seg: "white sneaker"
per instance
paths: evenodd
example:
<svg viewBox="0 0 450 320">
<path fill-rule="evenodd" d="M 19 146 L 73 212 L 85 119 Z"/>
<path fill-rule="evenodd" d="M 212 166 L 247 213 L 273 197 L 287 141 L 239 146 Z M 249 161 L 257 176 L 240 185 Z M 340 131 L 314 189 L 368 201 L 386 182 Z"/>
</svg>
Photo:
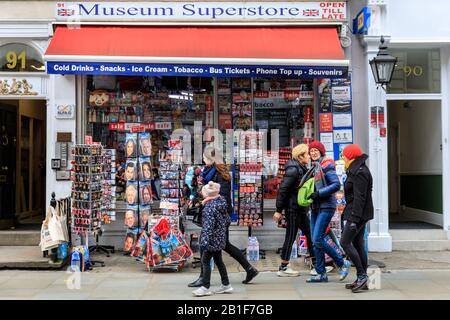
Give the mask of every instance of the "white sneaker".
<svg viewBox="0 0 450 320">
<path fill-rule="evenodd" d="M 209 296 L 213 294 L 213 292 L 203 286 L 193 291 L 192 292 L 194 296 L 200 297 L 205 296 Z"/>
<path fill-rule="evenodd" d="M 335 268 L 331 266 L 326 266 L 326 273 L 329 273 Z M 310 273 L 311 276 L 316 276 L 318 275 L 315 269 L 312 269 Z"/>
<path fill-rule="evenodd" d="M 279 270 L 277 273 L 278 276 L 281 277 L 296 277 L 300 275 L 300 272 L 298 271 L 293 270 L 289 267 L 288 267 L 284 270 Z"/>
<path fill-rule="evenodd" d="M 226 286 L 222 284 L 220 287 L 215 290 L 214 291 L 215 294 L 230 293 L 233 291 L 233 287 L 232 289 L 231 285 L 226 285 Z"/>
</svg>

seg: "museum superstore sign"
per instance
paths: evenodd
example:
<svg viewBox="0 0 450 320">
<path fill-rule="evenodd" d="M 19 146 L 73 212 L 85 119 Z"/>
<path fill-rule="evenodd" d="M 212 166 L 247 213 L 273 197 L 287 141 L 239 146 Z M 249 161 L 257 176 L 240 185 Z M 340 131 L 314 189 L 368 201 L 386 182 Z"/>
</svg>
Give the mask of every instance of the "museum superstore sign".
<svg viewBox="0 0 450 320">
<path fill-rule="evenodd" d="M 347 17 L 346 1 L 334 2 L 324 1 L 322 2 L 60 2 L 56 3 L 55 14 L 57 20 L 62 21 L 132 21 L 239 21 L 257 21 L 266 20 L 289 21 L 345 21 Z"/>
<path fill-rule="evenodd" d="M 346 77 L 348 71 L 347 67 L 331 66 L 269 66 L 247 65 L 212 65 L 190 64 L 153 64 L 131 63 L 106 63 L 84 62 L 47 62 L 47 72 L 50 74 L 75 74 L 98 75 L 118 75 L 141 76 L 189 76 L 222 77 L 261 77 L 265 76 L 289 78 L 341 78 Z"/>
</svg>

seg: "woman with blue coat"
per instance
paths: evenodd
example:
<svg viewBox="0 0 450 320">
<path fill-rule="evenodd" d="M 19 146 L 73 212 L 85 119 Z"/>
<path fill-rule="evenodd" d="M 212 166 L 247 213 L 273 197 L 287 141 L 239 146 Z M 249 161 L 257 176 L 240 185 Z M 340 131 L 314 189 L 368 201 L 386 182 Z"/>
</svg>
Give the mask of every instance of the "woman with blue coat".
<svg viewBox="0 0 450 320">
<path fill-rule="evenodd" d="M 345 279 L 349 272 L 350 262 L 346 260 L 331 246 L 325 241 L 326 231 L 336 210 L 336 202 L 335 193 L 340 190 L 340 182 L 336 173 L 335 164 L 333 160 L 325 156 L 326 152 L 324 145 L 318 141 L 314 141 L 309 146 L 311 160 L 315 166 L 314 175 L 314 192 L 309 196 L 313 201 L 311 208 L 311 228 L 315 259 L 315 269 L 317 274 L 306 281 L 313 283 L 320 282 L 328 282 L 325 263 L 325 253 L 332 258 L 338 267 L 341 281 Z"/>
</svg>

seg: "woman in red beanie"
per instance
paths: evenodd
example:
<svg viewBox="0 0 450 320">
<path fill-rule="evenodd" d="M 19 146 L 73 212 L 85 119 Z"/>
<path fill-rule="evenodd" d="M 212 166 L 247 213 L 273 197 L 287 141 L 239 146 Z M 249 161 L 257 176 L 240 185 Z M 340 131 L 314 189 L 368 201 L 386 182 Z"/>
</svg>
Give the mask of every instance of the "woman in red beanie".
<svg viewBox="0 0 450 320">
<path fill-rule="evenodd" d="M 314 141 L 309 145 L 310 155 L 314 165 L 314 191 L 310 197 L 313 201 L 311 215 L 311 229 L 315 259 L 315 268 L 317 275 L 311 277 L 307 282 L 328 282 L 325 264 L 325 253 L 332 258 L 338 267 L 341 282 L 349 274 L 350 262 L 344 259 L 325 239 L 326 231 L 331 220 L 335 213 L 336 207 L 336 201 L 335 194 L 340 188 L 340 182 L 336 172 L 334 161 L 332 159 L 325 157 L 326 151 L 324 145 L 319 141 Z"/>
<path fill-rule="evenodd" d="M 367 283 L 368 279 L 367 273 L 368 261 L 367 255 L 365 249 L 364 233 L 367 222 L 373 218 L 374 211 L 372 199 L 372 191 L 373 181 L 372 176 L 365 162 L 369 157 L 362 152 L 361 148 L 355 144 L 346 146 L 343 152 L 347 177 L 344 184 L 344 190 L 346 202 L 346 206 L 343 214 L 345 223 L 344 229 L 341 240 L 341 245 L 350 259 L 357 269 L 357 279 L 351 284 L 347 284 L 346 288 L 356 292 L 368 289 Z"/>
</svg>

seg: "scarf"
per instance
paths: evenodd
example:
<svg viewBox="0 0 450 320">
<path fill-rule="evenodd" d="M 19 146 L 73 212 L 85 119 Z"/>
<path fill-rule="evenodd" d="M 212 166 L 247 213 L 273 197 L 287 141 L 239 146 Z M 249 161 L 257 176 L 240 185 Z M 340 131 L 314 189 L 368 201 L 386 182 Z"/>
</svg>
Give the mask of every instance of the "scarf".
<svg viewBox="0 0 450 320">
<path fill-rule="evenodd" d="M 202 178 L 202 183 L 205 185 L 212 181 L 217 171 L 218 170 L 214 167 L 216 166 L 205 166 L 200 175 Z"/>
<path fill-rule="evenodd" d="M 356 159 L 353 159 L 349 161 L 345 164 L 345 171 L 346 169 L 347 171 L 350 166 L 355 160 Z"/>
<path fill-rule="evenodd" d="M 204 199 L 202 202 L 203 207 L 205 205 L 210 201 L 216 199 L 220 197 L 220 195 L 219 195 L 212 197 L 208 197 L 204 198 Z"/>
</svg>

